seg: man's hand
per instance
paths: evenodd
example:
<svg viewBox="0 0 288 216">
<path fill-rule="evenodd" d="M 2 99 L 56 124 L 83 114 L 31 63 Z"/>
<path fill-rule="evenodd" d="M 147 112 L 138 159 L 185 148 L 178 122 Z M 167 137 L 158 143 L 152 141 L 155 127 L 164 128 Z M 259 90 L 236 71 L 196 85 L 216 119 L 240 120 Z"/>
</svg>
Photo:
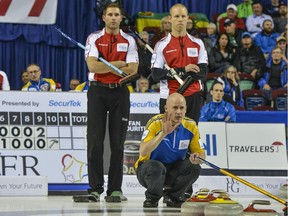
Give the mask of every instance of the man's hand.
<svg viewBox="0 0 288 216">
<path fill-rule="evenodd" d="M 165 137 L 166 135 L 171 133 L 178 125 L 173 124 L 172 119 L 171 121 L 172 117 L 172 113 L 168 114 L 166 111 L 164 114 L 164 116 L 162 120 L 162 132 Z"/>
<path fill-rule="evenodd" d="M 202 164 L 203 162 L 197 158 L 201 155 L 198 153 L 192 153 L 189 158 L 190 162 L 193 164 Z"/>
<path fill-rule="evenodd" d="M 252 70 L 251 75 L 255 80 L 258 70 L 258 69 L 253 69 L 255 70 Z"/>
<path fill-rule="evenodd" d="M 269 84 L 266 84 L 263 86 L 263 90 L 271 90 L 271 88 Z"/>
<path fill-rule="evenodd" d="M 226 116 L 226 118 L 224 120 L 225 122 L 230 120 L 231 117 L 230 116 Z"/>
<path fill-rule="evenodd" d="M 199 73 L 200 71 L 200 67 L 199 69 L 198 65 L 194 64 L 189 64 L 185 66 L 185 70 L 188 74 L 190 72 Z"/>
<path fill-rule="evenodd" d="M 134 74 L 129 74 L 128 76 L 124 77 L 119 80 L 119 84 L 122 86 L 135 81 L 139 79 L 140 77 L 141 76 L 137 73 L 132 73 Z"/>
</svg>

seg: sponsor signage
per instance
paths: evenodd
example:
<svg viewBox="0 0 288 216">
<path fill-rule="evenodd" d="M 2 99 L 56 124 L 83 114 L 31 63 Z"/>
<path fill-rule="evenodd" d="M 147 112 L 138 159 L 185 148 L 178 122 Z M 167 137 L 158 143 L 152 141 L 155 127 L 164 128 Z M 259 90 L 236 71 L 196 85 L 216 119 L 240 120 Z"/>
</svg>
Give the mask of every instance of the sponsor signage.
<svg viewBox="0 0 288 216">
<path fill-rule="evenodd" d="M 229 168 L 232 169 L 246 169 L 277 170 L 287 170 L 286 142 L 285 135 L 285 124 L 242 124 L 234 123 L 232 124 L 226 124 L 227 145 L 228 157 Z"/>
<path fill-rule="evenodd" d="M 57 8 L 58 0 L 0 0 L 0 22 L 7 23 L 14 23 L 35 24 L 54 24 L 56 20 Z"/>
<path fill-rule="evenodd" d="M 193 184 L 193 188 L 194 192 L 195 192 L 202 188 L 207 188 L 211 190 L 217 189 L 221 189 L 225 191 L 232 197 L 240 196 L 247 197 L 252 196 L 257 197 L 261 196 L 266 197 L 265 195 L 246 185 L 234 179 L 227 176 L 213 176 L 213 178 L 210 176 L 200 176 L 197 181 Z M 239 176 L 239 177 L 255 186 L 275 195 L 279 197 L 279 191 L 281 186 L 287 183 L 287 177 L 280 177 L 272 176 L 274 177 L 256 176 Z"/>
<path fill-rule="evenodd" d="M 48 188 L 47 177 L 45 176 L 0 176 L 0 196 L 47 196 L 48 194 Z"/>
<path fill-rule="evenodd" d="M 222 122 L 199 122 L 199 130 L 201 137 L 202 142 L 203 142 L 207 157 L 206 160 L 219 166 L 223 168 L 228 168 L 227 154 L 226 131 L 226 124 Z M 202 168 L 207 168 L 211 168 L 203 163 Z"/>
<path fill-rule="evenodd" d="M 64 92 L 32 92 L 10 91 L 0 91 L 0 176 L 47 176 L 47 183 L 87 183 L 87 156 L 86 149 L 87 97 L 86 93 Z M 278 169 L 287 170 L 286 152 L 285 139 L 285 131 L 284 124 L 226 124 L 222 122 L 199 123 L 201 138 L 207 154 L 207 160 L 224 169 Z M 123 168 L 124 174 L 133 176 L 133 182 L 126 185 L 133 185 L 138 189 L 134 166 L 139 154 L 139 143 L 146 124 L 151 117 L 159 112 L 159 94 L 155 93 L 148 94 L 134 93 L 131 96 L 131 112 L 124 149 L 124 164 Z M 109 164 L 109 156 L 103 158 L 105 164 Z M 207 168 L 204 164 L 203 168 Z"/>
</svg>

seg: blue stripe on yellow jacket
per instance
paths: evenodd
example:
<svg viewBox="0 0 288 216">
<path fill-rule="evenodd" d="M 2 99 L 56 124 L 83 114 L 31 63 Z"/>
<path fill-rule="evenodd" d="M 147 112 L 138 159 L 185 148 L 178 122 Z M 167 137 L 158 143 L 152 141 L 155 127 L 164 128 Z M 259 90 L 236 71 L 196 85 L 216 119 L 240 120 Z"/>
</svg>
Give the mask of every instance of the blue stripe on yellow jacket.
<svg viewBox="0 0 288 216">
<path fill-rule="evenodd" d="M 196 123 L 191 119 L 185 118 L 177 128 L 173 132 L 169 134 L 163 139 L 155 150 L 151 152 L 152 153 L 143 157 L 140 154 L 138 161 L 134 164 L 137 169 L 139 161 L 143 162 L 150 159 L 156 160 L 161 162 L 165 164 L 168 164 L 185 159 L 187 152 L 196 153 L 204 153 L 203 149 L 199 143 L 200 137 L 198 129 Z M 144 138 L 142 145 L 151 140 L 161 132 L 162 128 L 162 124 L 163 114 L 159 114 L 151 118 L 148 122 L 146 126 L 145 130 L 143 134 L 148 134 Z"/>
</svg>

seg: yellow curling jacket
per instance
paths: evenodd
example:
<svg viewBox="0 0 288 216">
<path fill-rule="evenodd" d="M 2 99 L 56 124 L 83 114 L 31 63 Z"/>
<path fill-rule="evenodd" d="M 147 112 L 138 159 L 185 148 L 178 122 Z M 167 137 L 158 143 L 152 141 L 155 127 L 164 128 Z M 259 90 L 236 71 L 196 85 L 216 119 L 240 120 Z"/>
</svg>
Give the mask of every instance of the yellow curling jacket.
<svg viewBox="0 0 288 216">
<path fill-rule="evenodd" d="M 54 81 L 52 79 L 44 78 L 41 75 L 40 78 L 38 82 L 30 80 L 27 84 L 22 87 L 22 91 L 40 91 L 44 92 L 51 91 L 56 91 L 56 85 Z"/>
<path fill-rule="evenodd" d="M 165 164 L 170 164 L 185 159 L 187 152 L 194 153 L 204 153 L 203 145 L 200 136 L 196 122 L 189 118 L 185 117 L 177 128 L 163 139 L 155 150 L 150 154 L 143 157 L 140 154 L 139 158 L 135 164 L 135 168 L 138 168 L 139 161 L 143 162 L 150 159 L 156 160 L 161 162 Z M 145 146 L 145 142 L 150 141 L 152 139 L 160 133 L 162 129 L 162 124 L 163 114 L 160 114 L 153 117 L 149 120 L 143 133 L 142 139 L 144 142 L 140 144 Z"/>
</svg>

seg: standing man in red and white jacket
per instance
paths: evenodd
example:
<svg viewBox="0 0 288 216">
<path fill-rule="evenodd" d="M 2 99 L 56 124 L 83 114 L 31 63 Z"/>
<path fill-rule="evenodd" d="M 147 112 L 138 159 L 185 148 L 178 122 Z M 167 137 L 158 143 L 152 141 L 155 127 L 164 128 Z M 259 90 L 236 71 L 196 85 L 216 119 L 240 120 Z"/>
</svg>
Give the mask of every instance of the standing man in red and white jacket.
<svg viewBox="0 0 288 216">
<path fill-rule="evenodd" d="M 152 76 L 155 81 L 160 81 L 160 113 L 164 113 L 164 105 L 166 104 L 166 100 L 169 95 L 176 92 L 179 87 L 179 83 L 174 78 L 169 75 L 169 71 L 163 68 L 166 63 L 170 68 L 174 68 L 183 81 L 187 76 L 191 76 L 194 80 L 184 93 L 183 96 L 186 98 L 187 108 L 186 116 L 198 122 L 200 116 L 201 102 L 201 97 L 200 93 L 202 89 L 201 80 L 206 79 L 208 59 L 206 50 L 202 40 L 196 38 L 188 34 L 186 30 L 186 27 L 188 19 L 188 12 L 186 7 L 181 4 L 176 4 L 171 7 L 169 19 L 172 25 L 172 32 L 168 34 L 168 36 L 162 39 L 156 44 L 151 61 L 152 67 Z"/>
</svg>

